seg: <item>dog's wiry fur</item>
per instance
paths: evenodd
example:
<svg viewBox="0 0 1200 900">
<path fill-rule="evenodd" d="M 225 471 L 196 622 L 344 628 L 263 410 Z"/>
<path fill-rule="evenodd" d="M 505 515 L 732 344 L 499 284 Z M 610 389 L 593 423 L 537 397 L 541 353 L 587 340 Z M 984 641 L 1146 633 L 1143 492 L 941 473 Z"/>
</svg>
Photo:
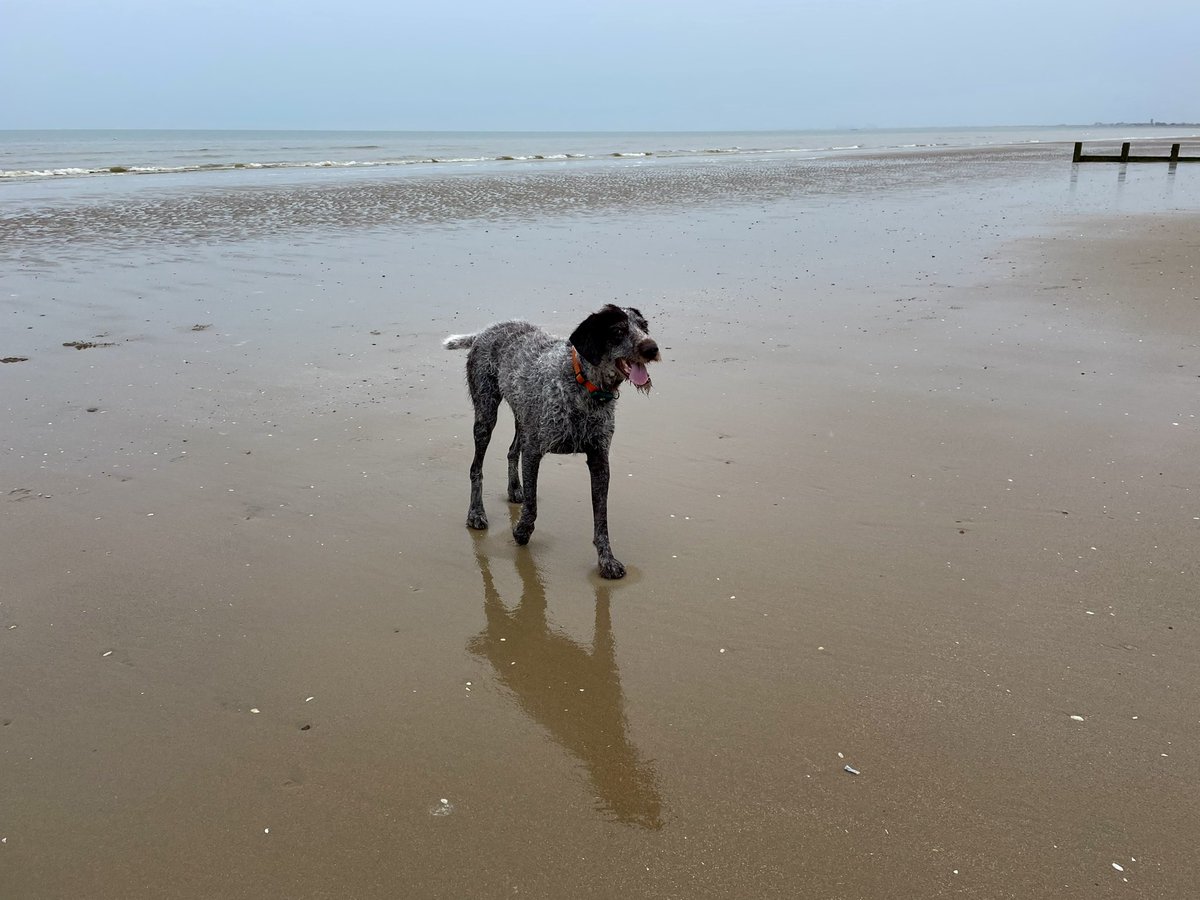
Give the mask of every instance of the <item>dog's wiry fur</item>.
<svg viewBox="0 0 1200 900">
<path fill-rule="evenodd" d="M 528 543 L 537 513 L 537 481 L 540 462 L 546 453 L 585 453 L 591 477 L 594 537 L 602 577 L 623 578 L 626 568 L 613 556 L 608 535 L 607 500 L 609 481 L 609 450 L 615 423 L 616 402 L 603 400 L 607 392 L 615 392 L 627 377 L 645 378 L 638 391 L 649 392 L 651 384 L 643 366 L 659 359 L 659 347 L 649 335 L 647 321 L 639 310 L 608 305 L 583 321 L 566 341 L 524 321 L 511 321 L 492 325 L 474 335 L 452 335 L 443 342 L 448 349 L 468 348 L 467 379 L 475 413 L 475 454 L 470 470 L 471 492 L 467 526 L 481 530 L 489 526 L 482 500 L 482 469 L 484 456 L 497 420 L 499 402 L 504 398 L 513 410 L 517 430 L 509 450 L 508 500 L 522 504 L 520 518 L 512 533 L 518 544 Z M 584 378 L 600 389 L 594 394 L 577 382 L 570 347 L 576 348 Z"/>
</svg>

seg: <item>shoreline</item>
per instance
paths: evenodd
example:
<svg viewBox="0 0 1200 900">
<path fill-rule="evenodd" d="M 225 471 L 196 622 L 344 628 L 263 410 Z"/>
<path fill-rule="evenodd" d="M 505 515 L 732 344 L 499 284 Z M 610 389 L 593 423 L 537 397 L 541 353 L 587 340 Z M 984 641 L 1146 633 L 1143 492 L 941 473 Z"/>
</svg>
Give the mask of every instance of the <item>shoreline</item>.
<svg viewBox="0 0 1200 900">
<path fill-rule="evenodd" d="M 794 159 L 799 155 L 834 158 L 862 151 L 899 153 L 925 149 L 977 149 L 1093 141 L 1162 140 L 1165 132 L 1156 125 L 1033 126 L 869 128 L 697 132 L 469 132 L 140 130 L 30 131 L 0 130 L 0 184 L 16 185 L 123 175 L 189 175 L 197 185 L 216 186 L 210 176 L 289 170 L 321 169 L 348 174 L 356 170 L 455 169 L 509 173 L 578 164 L 623 164 L 650 160 L 751 159 Z M 1185 141 L 1200 137 L 1194 130 L 1179 137 Z"/>
<path fill-rule="evenodd" d="M 261 183 L 217 186 L 180 179 L 177 184 L 145 181 L 130 185 L 97 184 L 96 192 L 16 210 L 0 219 L 0 245 L 11 255 L 69 242 L 126 251 L 152 242 L 174 245 L 253 242 L 265 236 L 295 234 L 302 239 L 363 229 L 391 229 L 419 233 L 435 225 L 490 223 L 502 226 L 558 219 L 680 211 L 696 204 L 737 207 L 793 199 L 803 202 L 843 198 L 857 193 L 943 185 L 971 177 L 989 183 L 1021 176 L 1027 167 L 1053 167 L 1063 161 L 1060 149 L 1028 145 L 1020 148 L 923 150 L 882 154 L 864 150 L 860 155 L 800 160 L 668 160 L 620 165 L 583 164 L 546 170 L 426 172 L 384 178 L 373 172 L 338 172 L 336 177 L 294 182 L 285 172 L 264 172 Z"/>
</svg>

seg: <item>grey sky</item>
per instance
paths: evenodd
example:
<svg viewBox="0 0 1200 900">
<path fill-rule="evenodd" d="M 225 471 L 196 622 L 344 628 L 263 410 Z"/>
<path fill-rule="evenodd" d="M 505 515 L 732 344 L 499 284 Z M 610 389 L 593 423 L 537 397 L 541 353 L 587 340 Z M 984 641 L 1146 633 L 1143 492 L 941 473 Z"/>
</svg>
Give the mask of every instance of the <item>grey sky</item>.
<svg viewBox="0 0 1200 900">
<path fill-rule="evenodd" d="M 392 0 L 107 0 L 0 0 L 0 128 L 334 128 L 498 130 L 699 130 L 941 125 L 1046 124 L 1125 120 L 1200 121 L 1200 1 L 1165 0 L 1146 6 L 1112 0 L 1024 0 L 979 4 L 964 0 L 918 2 L 765 0 L 585 0 Z"/>
</svg>

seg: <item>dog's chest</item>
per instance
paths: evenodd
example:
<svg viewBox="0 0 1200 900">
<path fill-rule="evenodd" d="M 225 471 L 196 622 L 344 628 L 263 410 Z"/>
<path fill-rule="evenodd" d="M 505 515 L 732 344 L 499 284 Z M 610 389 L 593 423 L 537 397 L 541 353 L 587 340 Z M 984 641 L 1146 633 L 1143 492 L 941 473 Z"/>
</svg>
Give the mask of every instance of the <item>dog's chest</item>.
<svg viewBox="0 0 1200 900">
<path fill-rule="evenodd" d="M 540 418 L 538 430 L 541 444 L 548 453 L 580 453 L 592 449 L 607 449 L 611 440 L 615 423 L 615 410 L 611 402 L 603 403 L 592 398 L 574 396 L 548 410 Z"/>
</svg>

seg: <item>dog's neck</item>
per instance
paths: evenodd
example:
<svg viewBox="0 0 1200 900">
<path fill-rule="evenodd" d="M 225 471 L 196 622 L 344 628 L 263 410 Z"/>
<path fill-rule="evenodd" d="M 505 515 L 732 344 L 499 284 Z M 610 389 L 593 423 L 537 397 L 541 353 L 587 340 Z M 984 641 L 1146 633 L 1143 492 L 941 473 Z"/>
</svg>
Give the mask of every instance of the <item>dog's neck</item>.
<svg viewBox="0 0 1200 900">
<path fill-rule="evenodd" d="M 612 401 L 619 397 L 619 392 L 615 390 L 606 390 L 589 381 L 584 375 L 579 355 L 574 346 L 570 346 L 572 362 L 575 375 L 575 381 L 586 389 L 589 395 L 598 402 L 604 403 Z"/>
</svg>

